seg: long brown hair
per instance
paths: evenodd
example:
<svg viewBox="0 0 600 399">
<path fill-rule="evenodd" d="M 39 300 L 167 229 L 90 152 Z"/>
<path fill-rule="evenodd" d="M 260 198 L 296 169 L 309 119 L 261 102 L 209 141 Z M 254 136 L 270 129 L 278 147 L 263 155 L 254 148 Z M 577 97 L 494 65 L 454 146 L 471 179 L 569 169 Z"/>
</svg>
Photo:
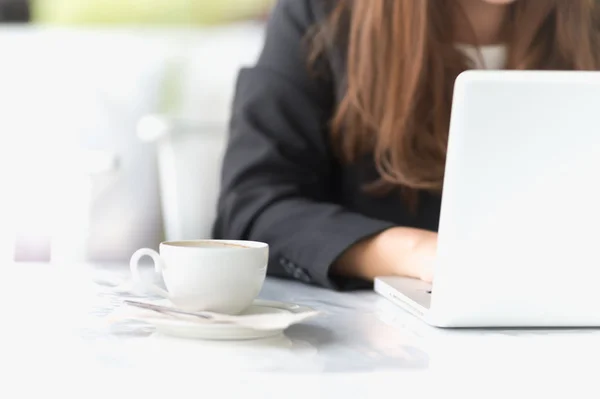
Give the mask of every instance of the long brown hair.
<svg viewBox="0 0 600 399">
<path fill-rule="evenodd" d="M 350 164 L 369 154 L 373 155 L 380 178 L 371 185 L 372 189 L 402 188 L 406 194 L 415 194 L 422 190 L 440 192 L 443 182 L 453 85 L 458 74 L 467 69 L 467 60 L 455 47 L 452 35 L 452 16 L 458 0 L 337 0 L 331 16 L 314 37 L 314 55 L 326 50 L 327 46 L 343 44 L 346 60 L 345 91 L 331 123 L 331 136 L 341 158 Z M 506 29 L 509 51 L 507 69 L 600 70 L 600 42 L 598 34 L 598 2 L 594 0 L 522 0 L 511 4 Z"/>
</svg>

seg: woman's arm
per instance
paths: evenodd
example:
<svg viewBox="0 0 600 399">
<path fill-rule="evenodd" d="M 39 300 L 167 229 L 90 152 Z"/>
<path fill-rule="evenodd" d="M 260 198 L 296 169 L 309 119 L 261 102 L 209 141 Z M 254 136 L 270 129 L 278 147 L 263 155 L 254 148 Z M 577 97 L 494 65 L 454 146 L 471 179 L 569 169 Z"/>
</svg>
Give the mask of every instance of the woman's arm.
<svg viewBox="0 0 600 399">
<path fill-rule="evenodd" d="M 416 278 L 426 281 L 431 282 L 433 278 L 433 269 L 437 247 L 437 233 L 412 228 L 394 227 L 374 236 L 361 241 L 351 247 L 341 255 L 332 267 L 332 273 L 339 276 L 353 277 L 371 281 L 376 277 L 389 275 L 391 270 L 394 275 L 398 275 Z"/>
</svg>

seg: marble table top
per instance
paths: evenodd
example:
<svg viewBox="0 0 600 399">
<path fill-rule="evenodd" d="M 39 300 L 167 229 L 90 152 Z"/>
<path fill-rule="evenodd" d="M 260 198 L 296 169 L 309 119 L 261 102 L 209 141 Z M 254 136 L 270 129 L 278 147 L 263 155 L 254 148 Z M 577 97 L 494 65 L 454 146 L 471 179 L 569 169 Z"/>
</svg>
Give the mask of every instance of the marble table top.
<svg viewBox="0 0 600 399">
<path fill-rule="evenodd" d="M 268 279 L 260 298 L 308 305 L 322 311 L 322 315 L 291 327 L 281 337 L 239 342 L 185 340 L 156 334 L 153 327 L 139 322 L 108 323 L 105 318 L 120 305 L 124 298 L 141 298 L 144 294 L 130 284 L 127 264 L 81 264 L 82 265 L 18 264 L 4 266 L 2 298 L 4 304 L 0 365 L 5 361 L 16 381 L 49 380 L 54 384 L 69 376 L 71 390 L 86 385 L 86 395 L 112 387 L 111 393 L 139 392 L 141 388 L 158 395 L 160 386 L 170 393 L 176 379 L 180 388 L 187 382 L 198 389 L 199 380 L 204 391 L 210 384 L 221 393 L 214 397 L 268 397 L 266 390 L 280 397 L 373 397 L 378 392 L 411 392 L 411 397 L 451 396 L 453 391 L 463 395 L 504 397 L 515 390 L 524 394 L 528 389 L 537 396 L 544 391 L 573 395 L 576 391 L 596 398 L 598 366 L 600 365 L 600 330 L 441 330 L 428 326 L 371 291 L 342 294 L 285 280 Z M 95 388 L 90 393 L 89 384 L 77 385 L 77 381 L 92 380 Z M 42 389 L 39 385 L 25 385 L 28 389 Z M 155 278 L 148 269 L 147 278 Z M 64 393 L 65 384 L 57 388 Z"/>
</svg>

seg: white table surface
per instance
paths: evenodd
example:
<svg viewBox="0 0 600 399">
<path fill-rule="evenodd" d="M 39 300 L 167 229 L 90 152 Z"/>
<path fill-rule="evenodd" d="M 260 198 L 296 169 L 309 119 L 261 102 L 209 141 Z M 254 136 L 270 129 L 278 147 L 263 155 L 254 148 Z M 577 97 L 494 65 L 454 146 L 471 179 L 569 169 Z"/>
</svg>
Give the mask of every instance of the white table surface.
<svg viewBox="0 0 600 399">
<path fill-rule="evenodd" d="M 372 292 L 337 293 L 292 282 L 268 279 L 261 298 L 309 305 L 323 311 L 323 315 L 290 328 L 281 337 L 246 342 L 210 342 L 163 337 L 154 333 L 151 327 L 138 323 L 107 324 L 105 318 L 127 295 L 116 293 L 115 288 L 129 279 L 127 265 L 68 265 L 20 264 L 3 266 L 2 288 L 3 313 L 0 334 L 0 365 L 6 378 L 0 385 L 0 390 L 16 387 L 21 394 L 0 397 L 35 397 L 24 394 L 77 391 L 91 397 L 131 397 L 172 395 L 175 388 L 191 397 L 204 397 L 209 390 L 215 398 L 320 397 L 360 398 L 394 394 L 399 397 L 444 397 L 453 395 L 495 397 L 538 397 L 542 393 L 599 397 L 597 384 L 600 361 L 600 330 L 440 330 L 426 325 Z"/>
</svg>

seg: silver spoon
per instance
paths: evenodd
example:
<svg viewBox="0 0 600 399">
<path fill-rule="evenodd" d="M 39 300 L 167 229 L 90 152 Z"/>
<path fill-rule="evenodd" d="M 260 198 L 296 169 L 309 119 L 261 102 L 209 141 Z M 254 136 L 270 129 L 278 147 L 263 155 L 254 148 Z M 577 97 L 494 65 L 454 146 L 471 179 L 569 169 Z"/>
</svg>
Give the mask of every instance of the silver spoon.
<svg viewBox="0 0 600 399">
<path fill-rule="evenodd" d="M 133 306 L 146 309 L 165 314 L 175 314 L 191 316 L 222 323 L 230 323 L 257 329 L 264 329 L 266 330 L 287 328 L 292 324 L 313 316 L 317 314 L 317 311 L 308 312 L 296 314 L 282 313 L 235 316 L 223 315 L 216 313 L 204 311 L 200 312 L 186 311 L 170 307 L 129 300 L 125 300 L 124 303 Z"/>
</svg>

